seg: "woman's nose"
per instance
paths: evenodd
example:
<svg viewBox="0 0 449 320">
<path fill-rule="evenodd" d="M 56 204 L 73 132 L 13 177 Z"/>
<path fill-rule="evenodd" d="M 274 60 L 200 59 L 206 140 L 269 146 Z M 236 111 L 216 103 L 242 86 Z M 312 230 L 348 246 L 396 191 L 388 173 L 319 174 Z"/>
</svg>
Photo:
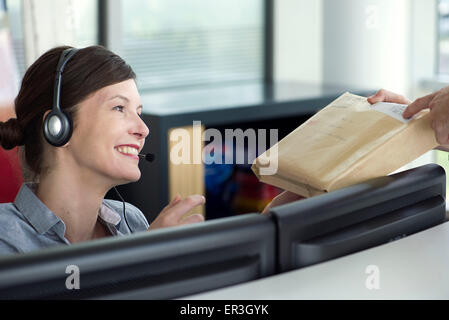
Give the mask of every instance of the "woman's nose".
<svg viewBox="0 0 449 320">
<path fill-rule="evenodd" d="M 149 129 L 145 123 L 142 118 L 136 115 L 137 119 L 137 122 L 135 126 L 133 126 L 133 131 L 132 133 L 140 138 L 144 138 L 143 139 L 147 137 L 149 133 Z"/>
</svg>

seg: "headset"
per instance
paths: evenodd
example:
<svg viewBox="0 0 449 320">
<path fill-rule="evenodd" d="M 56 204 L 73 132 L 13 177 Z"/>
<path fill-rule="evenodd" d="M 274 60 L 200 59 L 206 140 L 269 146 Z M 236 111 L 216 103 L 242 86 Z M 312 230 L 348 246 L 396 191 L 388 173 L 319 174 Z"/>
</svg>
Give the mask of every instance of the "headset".
<svg viewBox="0 0 449 320">
<path fill-rule="evenodd" d="M 71 117 L 61 109 L 60 104 L 61 87 L 62 79 L 62 74 L 67 63 L 76 53 L 80 49 L 70 48 L 63 51 L 61 55 L 57 66 L 54 87 L 53 106 L 51 111 L 45 118 L 43 128 L 44 136 L 48 143 L 56 147 L 64 146 L 71 138 L 73 130 L 73 123 Z"/>
</svg>

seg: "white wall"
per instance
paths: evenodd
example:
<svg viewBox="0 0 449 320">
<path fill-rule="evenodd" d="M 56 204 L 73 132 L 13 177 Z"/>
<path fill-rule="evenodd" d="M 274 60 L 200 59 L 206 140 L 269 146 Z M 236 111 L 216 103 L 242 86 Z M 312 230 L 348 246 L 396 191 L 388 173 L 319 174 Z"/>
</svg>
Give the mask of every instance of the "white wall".
<svg viewBox="0 0 449 320">
<path fill-rule="evenodd" d="M 275 15 L 274 20 L 275 26 L 274 35 L 275 39 L 274 58 L 274 78 L 279 81 L 299 81 L 315 83 L 321 83 L 322 77 L 322 0 L 275 0 Z"/>
<path fill-rule="evenodd" d="M 429 92 L 420 86 L 422 79 L 428 79 L 434 76 L 436 49 L 436 1 L 432 0 L 275 0 L 275 34 L 274 63 L 276 80 L 292 80 L 316 83 L 334 83 L 345 86 L 374 89 L 385 88 L 401 93 L 412 99 Z"/>
<path fill-rule="evenodd" d="M 404 0 L 336 0 L 324 0 L 323 5 L 323 78 L 325 82 L 354 87 L 373 89 L 384 87 L 396 92 L 407 94 L 410 75 L 410 36 L 409 24 L 410 14 L 410 1 Z"/>
<path fill-rule="evenodd" d="M 428 80 L 435 77 L 437 49 L 437 5 L 436 1 L 430 0 L 412 0 L 412 41 L 410 54 L 412 60 L 411 69 L 411 79 L 410 98 L 415 99 L 418 97 L 429 93 L 430 89 L 422 86 L 424 80 Z"/>
</svg>

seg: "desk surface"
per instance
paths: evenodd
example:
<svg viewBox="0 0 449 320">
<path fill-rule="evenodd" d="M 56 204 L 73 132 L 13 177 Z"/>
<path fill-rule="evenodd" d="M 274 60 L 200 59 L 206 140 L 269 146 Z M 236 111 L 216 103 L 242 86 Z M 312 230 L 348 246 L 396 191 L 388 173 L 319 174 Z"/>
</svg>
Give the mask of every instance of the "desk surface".
<svg viewBox="0 0 449 320">
<path fill-rule="evenodd" d="M 217 300 L 236 299 L 267 300 L 332 299 L 449 299 L 449 221 L 437 226 L 396 241 L 323 263 L 235 286 L 186 297 L 181 299 L 212 299 Z M 378 267 L 379 275 L 379 289 L 368 289 L 366 285 L 367 279 L 374 274 L 366 272 L 369 265 L 374 265 Z"/>
</svg>

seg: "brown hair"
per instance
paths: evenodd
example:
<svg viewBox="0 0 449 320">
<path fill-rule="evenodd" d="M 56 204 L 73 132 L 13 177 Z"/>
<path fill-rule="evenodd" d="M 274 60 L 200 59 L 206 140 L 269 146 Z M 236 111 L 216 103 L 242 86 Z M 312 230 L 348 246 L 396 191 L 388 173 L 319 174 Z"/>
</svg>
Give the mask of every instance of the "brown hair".
<svg viewBox="0 0 449 320">
<path fill-rule="evenodd" d="M 31 180 L 36 181 L 46 168 L 43 167 L 43 144 L 46 143 L 42 133 L 43 117 L 45 112 L 53 108 L 53 93 L 57 64 L 61 54 L 64 50 L 72 47 L 63 46 L 50 49 L 40 57 L 29 67 L 24 76 L 19 93 L 15 100 L 15 112 L 17 118 L 13 118 L 4 123 L 0 122 L 0 145 L 7 150 L 21 145 L 21 162 L 25 181 Z M 62 75 L 61 97 L 60 106 L 72 118 L 75 126 L 77 105 L 99 89 L 130 79 L 137 79 L 131 67 L 119 56 L 101 46 L 91 46 L 79 50 L 70 60 L 67 64 Z"/>
</svg>

